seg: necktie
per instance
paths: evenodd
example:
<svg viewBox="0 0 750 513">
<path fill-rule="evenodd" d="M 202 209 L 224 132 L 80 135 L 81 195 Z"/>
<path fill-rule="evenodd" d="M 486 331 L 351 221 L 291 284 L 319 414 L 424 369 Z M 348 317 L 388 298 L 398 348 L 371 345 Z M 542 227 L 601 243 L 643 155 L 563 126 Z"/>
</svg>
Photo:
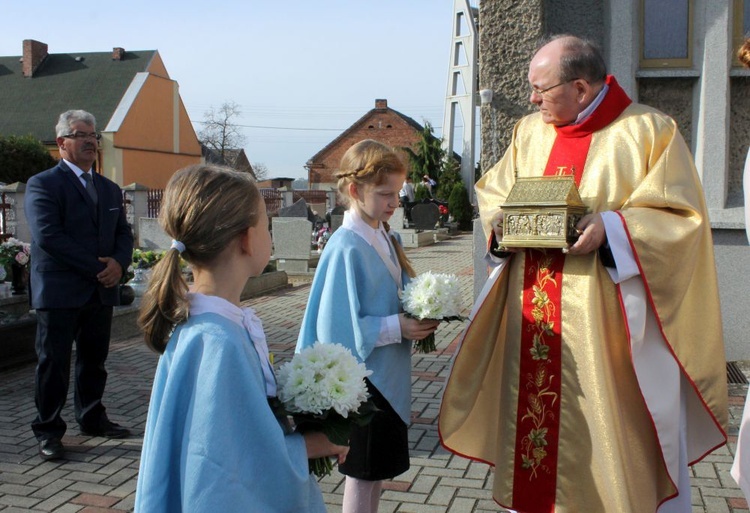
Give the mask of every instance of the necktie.
<svg viewBox="0 0 750 513">
<path fill-rule="evenodd" d="M 85 172 L 81 175 L 86 182 L 86 186 L 85 189 L 93 201 L 95 205 L 98 204 L 98 195 L 93 183 L 93 179 L 90 172 Z"/>
</svg>

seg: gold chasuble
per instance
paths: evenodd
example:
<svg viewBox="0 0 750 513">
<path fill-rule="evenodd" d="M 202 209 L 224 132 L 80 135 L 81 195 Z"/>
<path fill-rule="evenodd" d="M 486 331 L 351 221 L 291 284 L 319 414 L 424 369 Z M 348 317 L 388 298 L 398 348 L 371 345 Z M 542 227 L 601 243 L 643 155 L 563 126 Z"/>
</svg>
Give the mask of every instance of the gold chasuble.
<svg viewBox="0 0 750 513">
<path fill-rule="evenodd" d="M 630 333 L 633 296 L 623 283 L 616 285 L 596 252 L 581 256 L 565 255 L 559 250 L 529 250 L 513 254 L 499 272 L 494 273 L 476 304 L 446 385 L 439 418 L 440 439 L 448 451 L 495 466 L 493 496 L 500 505 L 525 513 L 651 513 L 677 493 L 678 485 L 674 470 L 680 429 L 687 449 L 687 462 L 692 464 L 726 442 L 727 404 L 726 372 L 711 234 L 702 189 L 689 151 L 672 118 L 645 106 L 633 104 L 611 75 L 607 95 L 591 116 L 578 126 L 558 127 L 544 123 L 539 113 L 518 121 L 507 154 L 475 185 L 485 234 L 491 235 L 490 220 L 505 201 L 517 177 L 573 174 L 589 213 L 615 212 L 621 221 L 640 275 L 627 281 L 642 283 L 640 305 L 649 312 L 654 336 Z M 660 348 L 674 374 L 638 362 L 648 344 Z M 662 384 L 682 407 L 681 414 L 660 415 L 659 396 Z"/>
</svg>

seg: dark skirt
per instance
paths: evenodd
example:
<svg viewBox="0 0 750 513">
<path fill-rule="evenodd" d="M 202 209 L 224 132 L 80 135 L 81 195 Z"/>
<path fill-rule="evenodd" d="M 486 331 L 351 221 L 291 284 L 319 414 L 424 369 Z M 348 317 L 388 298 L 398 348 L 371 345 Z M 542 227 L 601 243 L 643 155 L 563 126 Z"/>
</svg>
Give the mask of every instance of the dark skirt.
<svg viewBox="0 0 750 513">
<path fill-rule="evenodd" d="M 344 464 L 339 465 L 340 472 L 351 477 L 364 480 L 375 481 L 392 478 L 408 470 L 410 466 L 409 455 L 407 426 L 379 391 L 367 380 L 368 390 L 374 403 L 381 411 L 375 414 L 371 422 L 363 427 L 353 426 L 350 437 L 350 450 Z"/>
</svg>

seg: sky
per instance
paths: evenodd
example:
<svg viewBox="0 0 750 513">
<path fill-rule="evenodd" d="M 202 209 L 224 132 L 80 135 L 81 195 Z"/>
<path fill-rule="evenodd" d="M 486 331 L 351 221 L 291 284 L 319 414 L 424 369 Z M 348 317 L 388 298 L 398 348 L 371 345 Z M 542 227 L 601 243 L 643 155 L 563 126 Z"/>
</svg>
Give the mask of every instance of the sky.
<svg viewBox="0 0 750 513">
<path fill-rule="evenodd" d="M 49 53 L 110 52 L 114 46 L 132 50 L 158 50 L 172 79 L 179 83 L 181 97 L 197 132 L 208 109 L 230 101 L 238 104 L 242 113 L 235 123 L 242 125 L 246 139 L 245 150 L 251 163 L 263 163 L 272 177 L 306 178 L 305 162 L 373 107 L 376 98 L 388 99 L 388 106 L 422 123 L 429 120 L 440 137 L 448 76 L 453 0 L 314 0 L 262 1 L 130 0 L 123 2 L 66 3 L 38 0 L 32 5 L 22 0 L 0 0 L 0 15 L 4 20 L 0 56 L 21 55 L 23 39 L 34 39 L 47 44 Z"/>
</svg>

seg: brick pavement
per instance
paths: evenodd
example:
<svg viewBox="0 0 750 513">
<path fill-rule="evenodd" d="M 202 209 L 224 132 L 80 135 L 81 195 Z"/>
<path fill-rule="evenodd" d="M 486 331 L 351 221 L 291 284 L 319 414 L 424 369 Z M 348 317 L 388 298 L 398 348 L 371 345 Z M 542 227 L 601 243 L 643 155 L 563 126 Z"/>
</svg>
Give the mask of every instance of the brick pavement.
<svg viewBox="0 0 750 513">
<path fill-rule="evenodd" d="M 110 440 L 80 436 L 72 419 L 72 395 L 62 415 L 72 426 L 63 440 L 67 450 L 67 460 L 43 463 L 37 456 L 36 442 L 28 425 L 35 415 L 33 399 L 33 364 L 0 373 L 0 509 L 3 513 L 20 512 L 98 513 L 132 511 L 138 463 L 152 379 L 157 359 L 137 338 L 113 342 L 108 363 L 109 377 L 105 400 L 111 419 L 133 428 L 134 436 L 125 440 Z M 413 420 L 409 432 L 411 451 L 411 470 L 384 485 L 380 513 L 477 513 L 502 511 L 491 498 L 492 474 L 488 466 L 451 455 L 439 446 L 436 423 L 440 395 L 463 323 L 452 322 L 441 326 L 437 333 L 438 352 L 428 355 L 415 355 L 413 359 Z M 730 385 L 730 447 L 721 448 L 693 467 L 692 500 L 694 513 L 740 513 L 748 511 L 748 506 L 729 474 L 737 431 L 747 389 L 747 385 Z M 252 299 L 246 303 L 257 310 L 264 323 L 277 364 L 284 361 L 292 354 L 309 287 L 301 285 Z M 471 303 L 472 285 L 471 234 L 407 252 L 418 272 L 432 270 L 459 274 L 467 306 Z M 330 513 L 340 511 L 344 477 L 335 472 L 320 482 Z"/>
</svg>

